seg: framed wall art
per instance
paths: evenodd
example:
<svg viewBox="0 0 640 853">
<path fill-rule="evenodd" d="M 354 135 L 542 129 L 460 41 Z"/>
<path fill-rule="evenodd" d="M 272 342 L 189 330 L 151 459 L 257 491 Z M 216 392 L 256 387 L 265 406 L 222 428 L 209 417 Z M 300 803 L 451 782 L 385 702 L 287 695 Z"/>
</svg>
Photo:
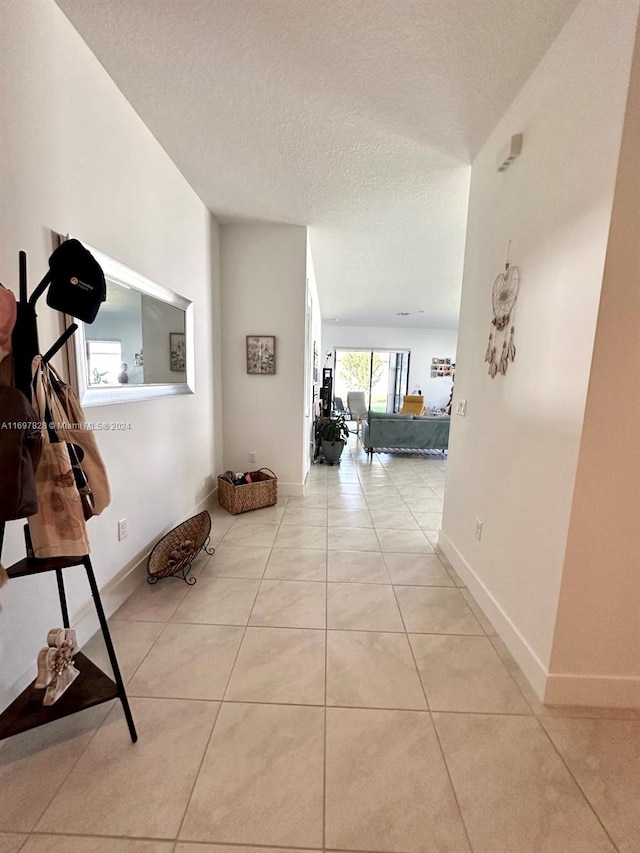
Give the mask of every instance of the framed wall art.
<svg viewBox="0 0 640 853">
<path fill-rule="evenodd" d="M 246 335 L 246 344 L 247 374 L 275 375 L 276 371 L 276 340 L 275 336 L 263 335 Z"/>
<path fill-rule="evenodd" d="M 181 372 L 185 371 L 185 337 L 184 333 L 178 332 L 174 332 L 169 334 L 170 340 L 170 370 L 176 372 Z"/>
<path fill-rule="evenodd" d="M 455 365 L 450 358 L 436 358 L 432 358 L 430 374 L 431 378 L 446 377 L 452 377 L 455 371 Z"/>
</svg>

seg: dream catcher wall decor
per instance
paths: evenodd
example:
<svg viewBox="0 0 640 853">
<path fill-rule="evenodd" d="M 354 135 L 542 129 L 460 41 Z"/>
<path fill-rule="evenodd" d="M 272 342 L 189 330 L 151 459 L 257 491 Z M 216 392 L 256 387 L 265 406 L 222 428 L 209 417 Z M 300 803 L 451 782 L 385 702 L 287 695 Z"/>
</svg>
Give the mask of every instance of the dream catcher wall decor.
<svg viewBox="0 0 640 853">
<path fill-rule="evenodd" d="M 518 267 L 510 265 L 507 252 L 507 261 L 505 265 L 505 272 L 499 274 L 494 283 L 492 291 L 492 298 L 493 318 L 491 322 L 494 328 L 490 333 L 484 361 L 489 364 L 488 373 L 493 379 L 499 373 L 505 375 L 510 362 L 515 361 L 516 349 L 514 341 L 514 325 L 512 325 L 512 318 L 518 294 L 520 275 Z"/>
</svg>

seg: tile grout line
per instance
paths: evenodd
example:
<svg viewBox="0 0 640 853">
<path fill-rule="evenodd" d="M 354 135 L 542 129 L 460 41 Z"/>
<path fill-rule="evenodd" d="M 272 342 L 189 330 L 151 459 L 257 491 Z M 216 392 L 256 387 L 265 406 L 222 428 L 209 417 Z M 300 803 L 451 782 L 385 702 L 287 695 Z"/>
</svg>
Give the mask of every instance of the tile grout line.
<svg viewBox="0 0 640 853">
<path fill-rule="evenodd" d="M 242 842 L 230 842 L 185 841 L 166 837 L 157 837 L 122 835 L 79 834 L 55 832 L 34 832 L 33 835 L 39 837 L 50 835 L 59 838 L 85 838 L 112 841 L 131 841 L 144 843 L 167 844 L 186 844 L 195 848 L 200 847 L 205 848 L 214 847 L 236 848 L 240 851 L 263 849 L 276 851 L 281 850 L 294 851 L 298 853 L 302 850 L 307 850 L 319 853 L 324 850 L 333 853 L 371 853 L 390 853 L 383 848 L 362 850 L 354 847 L 342 847 L 338 848 L 328 847 L 324 848 L 309 846 L 303 848 L 290 845 L 258 844 L 248 845 Z M 415 853 L 415 851 L 403 850 L 398 853 Z M 26 844 L 29 838 L 28 834 L 21 844 Z M 14 833 L 19 835 L 24 833 Z"/>
<path fill-rule="evenodd" d="M 262 576 L 254 597 L 252 605 L 247 617 L 245 625 L 238 627 L 243 627 L 243 633 L 237 648 L 236 653 L 225 684 L 221 699 L 212 701 L 218 701 L 218 708 L 214 718 L 212 726 L 194 777 L 193 783 L 191 787 L 175 838 L 174 850 L 176 845 L 177 846 L 183 827 L 202 769 L 207 754 L 212 740 L 214 731 L 220 715 L 231 678 L 244 641 L 251 616 L 262 585 L 262 581 L 273 549 L 272 545 L 263 569 Z M 282 522 L 278 523 L 278 531 Z"/>
<path fill-rule="evenodd" d="M 599 814 L 568 765 L 555 743 L 547 731 L 541 719 L 537 715 L 533 715 L 536 722 L 564 767 L 578 789 L 587 805 L 594 815 L 616 852 L 619 853 L 619 849 L 617 845 L 614 841 Z"/>
<path fill-rule="evenodd" d="M 480 633 L 475 634 L 452 632 L 411 630 L 411 634 L 430 636 L 440 636 L 475 637 L 486 638 L 486 634 Z M 338 627 L 340 628 L 329 628 L 330 631 L 339 631 L 367 633 L 388 633 L 393 634 L 404 633 L 404 629 L 393 630 L 387 628 L 383 629 Z M 299 626 L 271 624 L 267 625 L 246 625 L 246 627 L 257 627 L 269 629 L 312 630 L 319 631 L 326 630 L 321 627 Z M 244 624 L 232 623 L 190 622 L 174 622 L 170 624 L 242 628 Z M 394 585 L 379 583 L 344 582 L 347 586 L 356 586 L 361 585 L 382 588 Z M 452 590 L 454 587 L 427 587 L 417 586 L 410 589 L 437 589 Z M 331 582 L 332 586 L 341 586 L 343 582 Z M 303 581 L 277 581 L 292 583 L 306 583 Z M 321 584 L 320 580 L 307 583 Z"/>
<path fill-rule="evenodd" d="M 140 661 L 128 679 L 124 682 L 127 695 L 129 698 L 129 685 L 157 643 L 163 635 L 170 624 L 182 624 L 180 623 L 171 623 L 167 620 L 164 624 L 160 632 Z M 141 698 L 135 696 L 135 694 L 130 694 L 134 698 Z M 151 622 L 145 624 L 159 624 L 157 623 Z M 135 619 L 130 621 L 136 621 Z"/>
<path fill-rule="evenodd" d="M 220 712 L 222 706 L 222 702 L 217 700 L 205 700 L 211 702 L 216 701 L 217 709 L 214 715 L 210 731 L 203 749 L 201 757 L 194 775 L 193 782 L 187 798 L 186 797 L 184 810 L 177 829 L 174 840 L 174 849 L 177 844 L 193 795 L 196 786 L 203 766 Z"/>
<path fill-rule="evenodd" d="M 522 712 L 460 710 L 417 707 L 412 708 L 384 705 L 365 705 L 330 704 L 325 707 L 329 709 L 392 711 L 406 711 L 414 713 L 427 713 L 430 709 L 435 713 L 451 715 L 494 717 L 515 717 L 525 719 L 538 718 L 535 714 Z M 314 708 L 325 708 L 324 704 L 317 702 L 300 702 L 251 699 L 225 699 L 224 704 L 229 705 L 263 705 L 285 707 Z M 153 696 L 151 697 L 135 697 L 142 698 L 168 700 L 180 702 L 222 703 L 221 699 L 185 699 L 172 696 Z M 612 720 L 616 722 L 627 722 L 636 723 L 636 720 Z M 321 630 L 319 629 L 295 629 L 299 630 Z M 594 719 L 592 718 L 569 718 L 573 719 Z"/>
<path fill-rule="evenodd" d="M 476 620 L 483 631 L 482 637 L 488 640 L 491 645 L 491 647 L 499 660 L 502 666 L 511 680 L 514 684 L 525 703 L 530 710 L 532 715 L 537 716 L 533 708 L 526 698 L 523 692 L 520 688 L 512 674 L 498 653 L 494 645 L 491 641 L 491 638 L 478 618 L 476 616 Z M 440 634 L 440 636 L 480 636 L 478 635 L 472 635 Z M 440 561 L 445 571 L 447 571 L 446 566 Z M 425 635 L 424 632 L 409 632 L 412 633 L 416 633 Z M 453 587 L 461 591 L 457 586 Z M 520 716 L 520 714 L 512 714 L 516 716 Z M 471 713 L 482 713 L 480 712 L 468 712 Z M 452 588 L 450 587 L 440 587 L 443 588 Z M 464 595 L 462 595 L 463 601 L 464 599 Z M 501 712 L 494 712 L 499 714 Z M 469 606 L 466 601 L 464 602 Z M 433 634 L 429 635 L 433 637 Z M 451 713 L 457 713 L 456 711 Z"/>
<path fill-rule="evenodd" d="M 30 830 L 25 843 L 33 832 L 48 810 L 66 782 L 73 771 L 90 746 L 96 736 L 116 708 L 119 702 L 122 710 L 122 704 L 118 698 L 110 700 L 113 704 L 93 732 L 88 740 L 85 748 L 81 751 L 60 783 L 56 788 L 54 793 L 48 801 L 34 822 L 32 830 Z"/>
<path fill-rule="evenodd" d="M 217 847 L 221 846 L 243 850 L 265 849 L 270 850 L 289 850 L 298 852 L 302 849 L 315 851 L 313 853 L 318 853 L 322 850 L 348 851 L 348 853 L 388 853 L 382 850 L 363 851 L 353 848 L 324 848 L 309 846 L 303 848 L 283 844 L 276 845 L 270 844 L 250 845 L 240 842 L 220 842 L 186 841 L 171 838 L 124 835 L 75 834 L 56 832 L 40 832 L 26 833 L 22 832 L 7 834 L 26 835 L 20 845 L 26 845 L 31 835 L 38 837 L 53 836 L 57 838 L 84 838 L 108 841 L 131 841 L 144 843 L 167 844 L 174 845 L 173 850 L 179 844 L 186 844 L 195 848 L 200 847 Z"/>
<path fill-rule="evenodd" d="M 470 836 L 458 796 L 444 752 L 444 750 L 436 726 L 424 683 L 416 660 L 415 655 L 406 626 L 399 601 L 396 594 L 395 587 L 392 585 L 393 592 L 405 631 L 405 638 L 410 650 L 410 652 L 422 691 L 426 702 L 426 710 L 429 715 L 430 723 L 438 745 L 449 783 L 456 805 L 462 826 L 469 846 L 469 850 L 473 853 L 473 847 Z"/>
</svg>

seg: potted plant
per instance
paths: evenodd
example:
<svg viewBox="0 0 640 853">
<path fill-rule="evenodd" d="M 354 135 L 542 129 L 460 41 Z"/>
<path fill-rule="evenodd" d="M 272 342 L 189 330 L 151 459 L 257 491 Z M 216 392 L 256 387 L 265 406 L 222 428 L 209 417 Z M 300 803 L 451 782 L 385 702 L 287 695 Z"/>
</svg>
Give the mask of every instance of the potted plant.
<svg viewBox="0 0 640 853">
<path fill-rule="evenodd" d="M 316 424 L 316 442 L 319 443 L 322 455 L 327 462 L 332 465 L 339 461 L 344 447 L 347 442 L 349 435 L 349 429 L 343 414 L 332 418 L 319 418 Z"/>
</svg>

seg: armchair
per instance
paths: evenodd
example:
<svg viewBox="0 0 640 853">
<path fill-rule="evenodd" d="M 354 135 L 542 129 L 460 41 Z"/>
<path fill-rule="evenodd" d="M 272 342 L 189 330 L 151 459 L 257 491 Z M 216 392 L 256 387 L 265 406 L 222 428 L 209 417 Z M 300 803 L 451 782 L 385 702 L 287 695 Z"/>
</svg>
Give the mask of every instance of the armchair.
<svg viewBox="0 0 640 853">
<path fill-rule="evenodd" d="M 420 416 L 425 414 L 424 397 L 421 395 L 406 395 L 403 399 L 403 403 L 399 414 L 411 414 Z"/>
<path fill-rule="evenodd" d="M 359 435 L 361 419 L 367 416 L 367 407 L 365 401 L 365 393 L 362 391 L 347 392 L 347 406 L 351 414 L 352 419 L 356 420 L 356 434 Z"/>
<path fill-rule="evenodd" d="M 340 414 L 344 415 L 348 420 L 349 417 L 349 411 L 345 407 L 342 398 L 337 395 L 334 399 L 333 413 Z"/>
</svg>

